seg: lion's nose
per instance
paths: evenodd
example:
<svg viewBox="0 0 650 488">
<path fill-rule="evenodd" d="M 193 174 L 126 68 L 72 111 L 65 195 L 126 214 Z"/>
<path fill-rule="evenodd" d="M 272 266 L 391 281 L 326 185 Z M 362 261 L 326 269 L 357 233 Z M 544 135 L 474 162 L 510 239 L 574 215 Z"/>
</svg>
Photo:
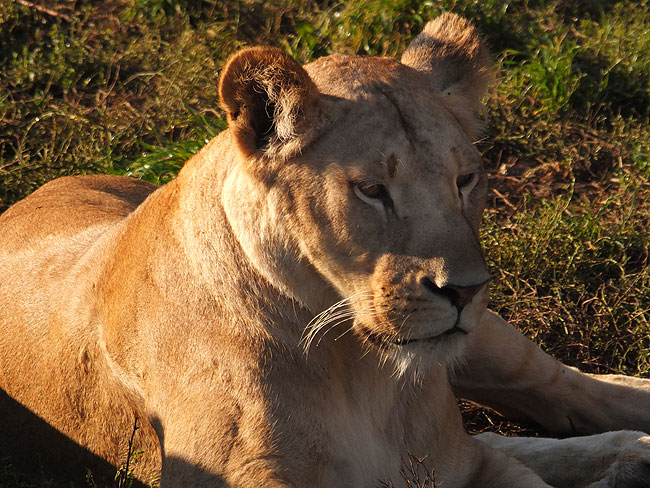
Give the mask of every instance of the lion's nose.
<svg viewBox="0 0 650 488">
<path fill-rule="evenodd" d="M 462 286 L 450 284 L 439 288 L 429 277 L 423 277 L 420 281 L 425 288 L 434 294 L 448 298 L 452 304 L 456 307 L 459 314 L 463 309 L 484 286 L 488 280 L 482 282 L 474 285 Z"/>
</svg>

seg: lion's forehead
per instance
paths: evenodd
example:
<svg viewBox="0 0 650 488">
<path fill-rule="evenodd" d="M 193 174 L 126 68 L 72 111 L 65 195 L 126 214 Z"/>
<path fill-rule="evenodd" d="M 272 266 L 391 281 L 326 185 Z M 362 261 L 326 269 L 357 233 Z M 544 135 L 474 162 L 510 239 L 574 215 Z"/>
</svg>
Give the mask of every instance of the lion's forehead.
<svg viewBox="0 0 650 488">
<path fill-rule="evenodd" d="M 418 182 L 409 178 L 437 178 L 446 173 L 455 173 L 465 168 L 476 168 L 480 166 L 480 157 L 471 141 L 440 123 L 424 128 L 411 126 L 411 120 L 404 117 L 391 102 L 374 102 L 364 109 L 363 103 L 356 104 L 356 113 L 332 118 L 325 133 L 299 157 L 299 161 L 306 161 L 320 173 L 319 169 L 331 175 L 337 169 L 358 174 L 358 180 L 372 179 L 373 175 L 380 181 L 396 183 L 406 177 L 411 184 Z M 373 110 L 381 110 L 382 114 L 372 114 Z"/>
<path fill-rule="evenodd" d="M 393 106 L 404 116 L 420 120 L 431 118 L 431 122 L 451 117 L 440 96 L 433 90 L 429 78 L 421 72 L 402 64 L 398 60 L 387 58 L 351 56 L 343 55 L 332 55 L 313 62 L 305 67 L 322 95 L 348 101 L 354 104 L 373 103 Z"/>
<path fill-rule="evenodd" d="M 388 158 L 397 157 L 402 164 L 402 169 L 409 168 L 416 172 L 429 171 L 436 172 L 445 167 L 457 168 L 463 160 L 477 161 L 477 153 L 470 139 L 421 73 L 393 59 L 334 55 L 317 60 L 305 67 L 326 99 L 324 118 L 328 126 L 315 151 L 319 153 L 327 152 L 329 157 L 336 157 L 337 148 L 341 149 L 343 159 L 372 164 L 384 164 Z M 356 143 L 341 145 L 342 140 Z"/>
<path fill-rule="evenodd" d="M 349 98 L 363 97 L 365 92 L 371 91 L 378 85 L 399 87 L 407 83 L 426 85 L 426 78 L 417 71 L 406 66 L 394 59 L 386 58 L 354 56 L 335 54 L 317 60 L 305 66 L 305 68 L 321 93 L 337 97 Z"/>
</svg>

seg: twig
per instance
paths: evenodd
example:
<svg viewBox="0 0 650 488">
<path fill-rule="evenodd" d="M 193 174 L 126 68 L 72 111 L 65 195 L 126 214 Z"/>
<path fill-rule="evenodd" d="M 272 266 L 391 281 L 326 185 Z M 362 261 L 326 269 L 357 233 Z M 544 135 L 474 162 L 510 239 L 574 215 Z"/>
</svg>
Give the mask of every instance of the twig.
<svg viewBox="0 0 650 488">
<path fill-rule="evenodd" d="M 502 193 L 497 190 L 493 188 L 492 190 L 495 195 L 503 200 L 505 204 L 513 210 L 517 210 L 517 207 L 510 202 Z"/>
<path fill-rule="evenodd" d="M 68 22 L 72 21 L 71 17 L 67 15 L 51 9 L 41 6 L 29 1 L 25 0 L 17 0 L 17 3 L 26 7 L 31 8 L 54 17 L 59 17 Z"/>
<path fill-rule="evenodd" d="M 134 439 L 136 432 L 139 428 L 137 414 L 134 420 L 133 430 L 128 444 L 128 450 L 126 462 L 124 467 L 120 474 L 118 482 L 118 488 L 126 488 L 128 479 L 129 476 L 130 462 L 133 455 L 133 447 Z"/>
</svg>

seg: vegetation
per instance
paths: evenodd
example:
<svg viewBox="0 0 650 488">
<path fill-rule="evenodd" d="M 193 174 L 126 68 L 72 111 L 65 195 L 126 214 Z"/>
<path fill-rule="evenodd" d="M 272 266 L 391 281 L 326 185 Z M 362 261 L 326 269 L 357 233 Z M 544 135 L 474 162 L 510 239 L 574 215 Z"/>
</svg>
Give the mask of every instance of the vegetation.
<svg viewBox="0 0 650 488">
<path fill-rule="evenodd" d="M 427 20 L 448 9 L 471 18 L 489 42 L 497 65 L 498 83 L 488 97 L 487 130 L 480 144 L 493 188 L 482 234 L 493 276 L 491 306 L 561 360 L 591 372 L 617 372 L 647 376 L 650 372 L 650 232 L 650 1 L 568 0 L 374 0 L 334 3 L 327 0 L 268 2 L 229 0 L 57 0 L 0 0 L 0 212 L 50 179 L 63 175 L 95 172 L 134 175 L 161 184 L 171 179 L 185 161 L 225 125 L 217 104 L 216 77 L 228 54 L 245 45 L 266 44 L 280 46 L 302 62 L 333 52 L 394 56 L 400 53 Z M 474 429 L 501 422 L 488 412 L 469 409 Z M 1 486 L 50 486 L 25 484 L 8 471 L 0 471 Z"/>
</svg>

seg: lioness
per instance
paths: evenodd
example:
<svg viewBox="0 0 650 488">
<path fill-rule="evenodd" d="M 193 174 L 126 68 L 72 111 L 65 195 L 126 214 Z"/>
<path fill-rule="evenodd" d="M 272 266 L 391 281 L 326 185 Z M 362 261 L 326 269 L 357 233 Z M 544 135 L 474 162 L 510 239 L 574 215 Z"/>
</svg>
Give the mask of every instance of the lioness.
<svg viewBox="0 0 650 488">
<path fill-rule="evenodd" d="M 410 455 L 444 487 L 649 486 L 650 439 L 640 432 L 624 431 L 568 440 L 474 438 L 464 433 L 455 394 L 534 420 L 553 431 L 586 433 L 621 428 L 650 429 L 650 387 L 641 379 L 584 375 L 553 360 L 486 308 L 488 275 L 477 235 L 486 195 L 486 178 L 480 157 L 472 142 L 479 129 L 480 100 L 489 81 L 488 56 L 474 28 L 462 18 L 447 13 L 428 24 L 400 60 L 332 55 L 303 67 L 276 48 L 250 48 L 233 55 L 220 76 L 220 96 L 230 126 L 187 163 L 175 181 L 158 189 L 141 181 L 109 176 L 63 178 L 48 184 L 0 216 L 0 382 L 15 408 L 24 407 L 95 456 L 115 465 L 122 463 L 134 417 L 141 422 L 134 441 L 141 454 L 135 468 L 143 481 L 158 471 L 161 486 L 322 487 L 367 487 L 400 483 L 402 467 Z M 21 424 L 2 440 L 24 445 L 31 431 Z M 64 449 L 49 448 L 69 463 L 75 461 Z M 11 428 L 13 412 L 3 412 L 5 429 Z"/>
</svg>

